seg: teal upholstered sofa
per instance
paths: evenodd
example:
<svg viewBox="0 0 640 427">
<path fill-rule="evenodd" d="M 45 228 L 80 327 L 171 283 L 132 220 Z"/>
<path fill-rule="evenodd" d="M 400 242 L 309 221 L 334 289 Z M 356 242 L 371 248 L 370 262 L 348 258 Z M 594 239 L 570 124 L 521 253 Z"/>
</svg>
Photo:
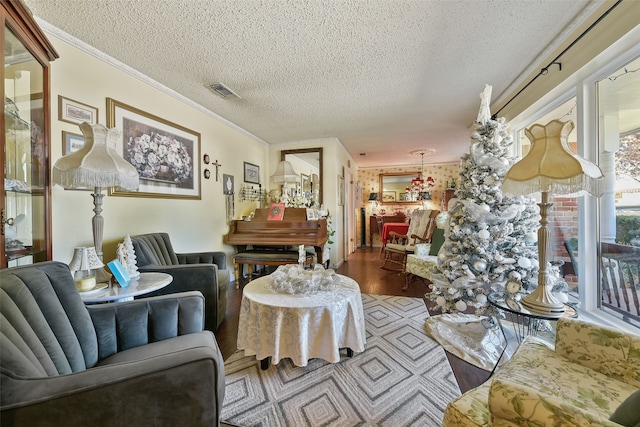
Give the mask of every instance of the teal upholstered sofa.
<svg viewBox="0 0 640 427">
<path fill-rule="evenodd" d="M 203 330 L 204 314 L 204 300 L 199 291 L 119 303 L 84 306 L 67 265 L 55 261 L 0 270 L 0 425 L 5 426 L 189 426 L 217 426 L 224 395 L 224 363 L 212 332 Z"/>
<path fill-rule="evenodd" d="M 619 406 L 640 387 L 640 337 L 575 319 L 562 319 L 558 320 L 555 349 L 533 337 L 526 338 L 511 359 L 481 386 L 469 391 L 448 405 L 444 418 L 444 426 L 618 426 L 609 419 Z"/>
</svg>

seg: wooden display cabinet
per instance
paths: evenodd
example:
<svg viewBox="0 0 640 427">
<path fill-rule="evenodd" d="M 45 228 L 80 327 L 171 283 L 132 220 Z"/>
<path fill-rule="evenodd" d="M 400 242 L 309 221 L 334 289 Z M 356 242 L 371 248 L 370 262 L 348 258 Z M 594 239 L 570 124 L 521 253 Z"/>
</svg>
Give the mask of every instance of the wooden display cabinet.
<svg viewBox="0 0 640 427">
<path fill-rule="evenodd" d="M 0 161 L 4 166 L 0 196 L 2 231 L 0 235 L 0 268 L 50 260 L 52 255 L 51 231 L 50 184 L 50 85 L 49 64 L 59 56 L 36 23 L 32 15 L 22 2 L 1 0 L 1 17 L 4 28 L 2 35 L 4 50 L 2 66 L 3 76 L 2 97 L 5 101 L 1 128 L 4 133 L 3 148 L 0 152 Z"/>
</svg>

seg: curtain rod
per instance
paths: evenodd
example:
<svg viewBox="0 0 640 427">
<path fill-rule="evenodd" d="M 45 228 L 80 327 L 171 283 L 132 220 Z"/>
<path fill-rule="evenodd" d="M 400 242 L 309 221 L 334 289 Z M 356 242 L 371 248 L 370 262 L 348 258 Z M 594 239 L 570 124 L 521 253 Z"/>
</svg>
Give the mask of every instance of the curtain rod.
<svg viewBox="0 0 640 427">
<path fill-rule="evenodd" d="M 545 67 L 543 67 L 537 75 L 531 80 L 506 103 L 498 111 L 492 115 L 492 119 L 495 120 L 500 112 L 506 107 L 525 90 L 540 76 L 548 74 L 549 68 L 554 65 L 558 65 L 560 72 L 562 69 L 562 63 L 557 61 L 569 50 L 575 45 L 606 17 L 606 16 L 623 1 L 619 0 L 605 12 L 583 32 L 569 45 Z"/>
</svg>

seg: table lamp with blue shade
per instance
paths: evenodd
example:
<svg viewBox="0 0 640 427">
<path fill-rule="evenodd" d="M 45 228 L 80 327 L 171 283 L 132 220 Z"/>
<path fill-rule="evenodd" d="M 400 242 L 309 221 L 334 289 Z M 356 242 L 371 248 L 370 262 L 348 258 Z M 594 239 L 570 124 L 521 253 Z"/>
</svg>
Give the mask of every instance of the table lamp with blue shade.
<svg viewBox="0 0 640 427">
<path fill-rule="evenodd" d="M 598 166 L 571 151 L 566 140 L 574 127 L 573 121 L 565 122 L 554 120 L 545 125 L 535 124 L 525 130 L 525 134 L 532 144 L 530 151 L 524 158 L 512 166 L 505 176 L 502 186 L 504 194 L 525 195 L 541 192 L 540 212 L 541 218 L 538 233 L 538 255 L 539 267 L 537 288 L 531 293 L 523 297 L 521 302 L 528 309 L 559 317 L 564 313 L 565 307 L 563 303 L 557 300 L 551 291 L 552 287 L 548 256 L 550 252 L 551 232 L 547 227 L 549 210 L 553 204 L 549 200 L 549 194 L 558 194 L 567 195 L 587 192 L 597 197 L 603 193 L 604 177 Z"/>
</svg>

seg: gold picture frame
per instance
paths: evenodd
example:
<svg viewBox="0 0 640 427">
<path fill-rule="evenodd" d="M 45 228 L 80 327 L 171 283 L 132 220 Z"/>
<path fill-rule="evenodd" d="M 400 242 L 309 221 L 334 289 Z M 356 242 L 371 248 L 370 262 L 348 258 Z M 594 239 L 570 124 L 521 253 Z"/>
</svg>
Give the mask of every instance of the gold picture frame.
<svg viewBox="0 0 640 427">
<path fill-rule="evenodd" d="M 382 194 L 382 201 L 385 202 L 393 202 L 397 201 L 396 198 L 396 191 L 383 191 Z"/>
<path fill-rule="evenodd" d="M 84 136 L 80 134 L 77 134 L 65 131 L 62 131 L 63 151 L 63 155 L 67 155 L 77 151 L 83 147 L 85 142 L 84 140 Z"/>
<path fill-rule="evenodd" d="M 58 120 L 69 123 L 78 125 L 84 122 L 86 122 L 93 125 L 98 123 L 98 108 L 93 107 L 83 103 L 58 95 Z"/>
<path fill-rule="evenodd" d="M 114 188 L 109 189 L 109 195 L 125 196 L 194 199 L 201 199 L 200 147 L 201 143 L 201 134 L 113 99 L 107 97 L 107 126 L 111 128 L 115 127 L 123 133 L 117 142 L 116 149 L 123 158 L 134 166 L 140 175 L 140 186 L 138 192 L 129 192 Z"/>
</svg>

